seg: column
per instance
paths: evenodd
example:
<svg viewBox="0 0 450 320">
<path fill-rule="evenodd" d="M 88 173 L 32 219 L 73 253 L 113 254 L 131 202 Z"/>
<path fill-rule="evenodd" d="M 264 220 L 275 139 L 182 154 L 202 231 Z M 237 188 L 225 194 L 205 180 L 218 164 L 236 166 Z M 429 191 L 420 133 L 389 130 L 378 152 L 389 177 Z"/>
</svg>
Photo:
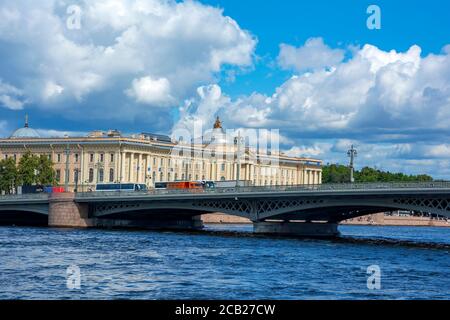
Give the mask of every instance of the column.
<svg viewBox="0 0 450 320">
<path fill-rule="evenodd" d="M 119 181 L 120 177 L 120 162 L 121 158 L 120 151 L 116 151 L 114 154 L 114 183 Z"/>
<path fill-rule="evenodd" d="M 83 178 L 84 180 L 82 182 L 83 185 L 83 191 L 86 191 L 87 189 L 88 188 L 84 188 L 85 185 L 88 184 L 89 184 L 89 152 L 85 152 L 84 155 L 84 165 L 83 170 L 85 173 L 83 174 Z"/>
<path fill-rule="evenodd" d="M 150 180 L 146 177 L 148 176 L 151 176 L 151 171 L 148 171 L 149 167 L 150 169 L 152 165 L 151 162 L 151 158 L 149 154 L 147 154 L 146 157 L 145 175 L 145 181 L 148 186 L 150 184 Z M 151 181 L 152 183 L 154 182 L 152 181 Z"/>
<path fill-rule="evenodd" d="M 126 152 L 124 152 L 122 151 L 121 155 L 120 164 L 120 168 L 119 179 L 120 183 L 123 183 L 125 180 L 125 170 L 126 156 Z"/>
<path fill-rule="evenodd" d="M 80 187 L 84 184 L 85 174 L 84 166 L 85 162 L 84 155 L 84 148 L 81 147 L 80 162 L 79 179 L 78 184 L 79 182 L 79 189 L 78 191 L 82 191 L 84 190 L 80 190 Z"/>
<path fill-rule="evenodd" d="M 133 182 L 133 177 L 134 169 L 133 167 L 134 153 L 129 153 L 130 157 L 129 156 L 128 167 L 128 182 Z"/>
<path fill-rule="evenodd" d="M 142 183 L 143 179 L 142 178 L 144 169 L 142 163 L 142 153 L 139 153 L 138 158 L 138 164 L 136 169 L 137 171 L 137 177 L 136 182 L 138 183 Z"/>
</svg>

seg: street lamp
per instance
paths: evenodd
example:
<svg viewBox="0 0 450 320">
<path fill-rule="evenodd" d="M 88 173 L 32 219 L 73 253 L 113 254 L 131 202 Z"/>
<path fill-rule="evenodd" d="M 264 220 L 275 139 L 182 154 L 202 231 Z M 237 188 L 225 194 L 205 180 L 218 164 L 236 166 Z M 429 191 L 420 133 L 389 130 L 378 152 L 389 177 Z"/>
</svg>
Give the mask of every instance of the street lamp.
<svg viewBox="0 0 450 320">
<path fill-rule="evenodd" d="M 353 183 L 355 182 L 354 175 L 354 160 L 357 156 L 358 155 L 357 151 L 352 144 L 350 151 L 349 149 L 347 153 L 347 154 L 350 158 L 350 162 L 349 166 L 350 170 L 350 182 Z"/>
<path fill-rule="evenodd" d="M 241 135 L 239 130 L 238 135 L 236 138 L 237 149 L 236 164 L 237 162 L 236 180 L 236 187 L 239 187 L 240 178 L 241 162 L 241 147 L 243 139 Z"/>
</svg>

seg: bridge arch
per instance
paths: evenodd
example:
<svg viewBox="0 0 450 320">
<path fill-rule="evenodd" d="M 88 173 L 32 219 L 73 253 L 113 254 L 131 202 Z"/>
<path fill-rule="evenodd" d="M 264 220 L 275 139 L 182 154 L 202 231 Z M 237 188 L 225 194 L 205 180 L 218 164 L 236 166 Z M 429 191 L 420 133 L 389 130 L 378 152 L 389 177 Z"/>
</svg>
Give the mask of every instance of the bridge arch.
<svg viewBox="0 0 450 320">
<path fill-rule="evenodd" d="M 1 206 L 0 209 L 0 225 L 12 225 L 35 226 L 48 226 L 48 211 L 43 208 L 21 208 L 16 206 L 12 207 L 5 207 Z"/>
<path fill-rule="evenodd" d="M 422 201 L 415 199 L 391 199 L 387 200 L 371 200 L 333 201 L 320 200 L 314 201 L 290 201 L 290 205 L 278 203 L 272 204 L 265 208 L 269 210 L 262 210 L 257 213 L 258 220 L 283 218 L 281 219 L 306 219 L 321 220 L 333 222 L 338 222 L 349 219 L 381 212 L 385 212 L 398 210 L 402 210 L 431 213 L 450 218 L 450 208 L 439 205 L 439 200 Z M 434 202 L 434 206 L 429 206 Z"/>
</svg>

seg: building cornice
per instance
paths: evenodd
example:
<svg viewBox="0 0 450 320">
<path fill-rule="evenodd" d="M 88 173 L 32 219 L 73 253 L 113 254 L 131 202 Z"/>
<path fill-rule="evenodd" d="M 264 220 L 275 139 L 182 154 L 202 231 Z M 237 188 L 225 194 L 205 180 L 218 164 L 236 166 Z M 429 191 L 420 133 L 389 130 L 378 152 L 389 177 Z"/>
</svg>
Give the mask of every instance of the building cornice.
<svg viewBox="0 0 450 320">
<path fill-rule="evenodd" d="M 0 148 L 10 148 L 19 147 L 23 148 L 49 146 L 53 149 L 59 147 L 74 146 L 79 149 L 82 146 L 86 145 L 111 146 L 115 145 L 119 146 L 122 150 L 130 146 L 144 148 L 155 148 L 159 150 L 171 151 L 175 146 L 181 150 L 197 154 L 210 153 L 215 151 L 207 147 L 193 146 L 186 146 L 173 143 L 153 141 L 132 138 L 116 137 L 107 138 L 103 137 L 75 137 L 71 138 L 30 138 L 26 139 L 22 138 L 14 139 L 0 139 Z M 284 155 L 272 156 L 274 155 L 256 154 L 252 157 L 260 161 L 265 161 L 270 162 L 277 161 L 283 163 L 287 163 L 299 165 L 305 165 L 317 167 L 322 165 L 322 160 L 309 158 L 291 157 Z M 216 152 L 224 156 L 234 154 L 234 152 L 223 152 Z"/>
</svg>

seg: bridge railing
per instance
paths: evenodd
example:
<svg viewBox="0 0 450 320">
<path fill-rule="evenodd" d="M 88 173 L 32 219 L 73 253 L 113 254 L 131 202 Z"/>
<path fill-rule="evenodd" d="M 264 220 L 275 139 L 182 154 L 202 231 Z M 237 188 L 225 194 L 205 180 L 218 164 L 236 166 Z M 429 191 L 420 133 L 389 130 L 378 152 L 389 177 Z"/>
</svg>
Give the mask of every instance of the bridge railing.
<svg viewBox="0 0 450 320">
<path fill-rule="evenodd" d="M 49 194 L 45 193 L 36 193 L 32 194 L 20 194 L 4 195 L 0 195 L 0 202 L 3 201 L 18 201 L 37 200 L 47 200 L 49 196 Z"/>
<path fill-rule="evenodd" d="M 196 189 L 192 190 L 187 189 L 175 190 L 151 189 L 147 191 L 133 192 L 94 192 L 78 193 L 77 198 L 107 197 L 131 197 L 140 196 L 190 194 L 194 195 L 201 194 L 219 194 L 265 192 L 300 192 L 337 191 L 391 190 L 406 189 L 410 190 L 417 189 L 421 190 L 426 189 L 450 189 L 450 182 L 444 181 L 440 182 L 403 183 L 365 183 L 343 184 L 300 185 L 280 186 L 235 187 L 219 188 L 200 190 Z"/>
</svg>

